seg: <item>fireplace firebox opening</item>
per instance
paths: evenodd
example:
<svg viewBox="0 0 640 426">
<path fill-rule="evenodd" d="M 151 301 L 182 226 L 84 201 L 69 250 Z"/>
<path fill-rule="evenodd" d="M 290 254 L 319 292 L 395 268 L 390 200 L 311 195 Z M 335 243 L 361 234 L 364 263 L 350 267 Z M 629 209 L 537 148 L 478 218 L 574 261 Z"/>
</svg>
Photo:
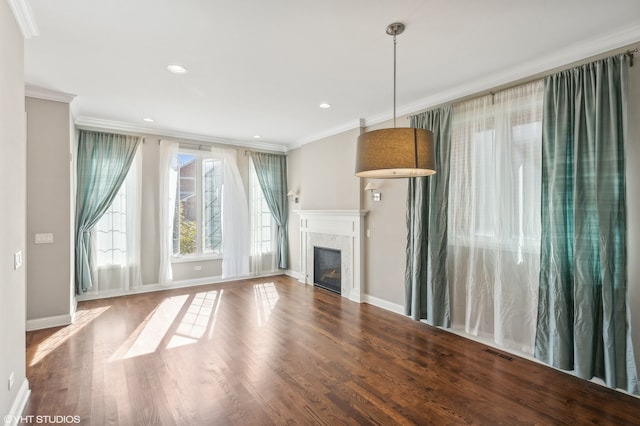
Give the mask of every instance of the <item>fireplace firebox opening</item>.
<svg viewBox="0 0 640 426">
<path fill-rule="evenodd" d="M 341 294 L 341 252 L 339 250 L 315 246 L 314 249 L 314 285 L 318 286 L 336 293 Z"/>
</svg>

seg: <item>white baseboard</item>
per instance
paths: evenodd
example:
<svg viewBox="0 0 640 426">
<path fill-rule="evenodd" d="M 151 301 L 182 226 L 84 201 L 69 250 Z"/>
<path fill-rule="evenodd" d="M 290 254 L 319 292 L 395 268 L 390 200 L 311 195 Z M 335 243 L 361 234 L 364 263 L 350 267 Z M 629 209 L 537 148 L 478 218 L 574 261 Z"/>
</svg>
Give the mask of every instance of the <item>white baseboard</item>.
<svg viewBox="0 0 640 426">
<path fill-rule="evenodd" d="M 365 294 L 362 301 L 375 306 L 398 314 L 404 315 L 404 306 L 387 301 L 367 294 Z"/>
<path fill-rule="evenodd" d="M 28 320 L 26 322 L 26 331 L 31 331 L 54 327 L 69 325 L 73 322 L 73 318 L 75 315 L 75 311 L 73 314 L 69 314 L 47 317 Z"/>
<path fill-rule="evenodd" d="M 266 278 L 274 276 L 281 275 L 282 271 L 275 271 L 273 272 L 256 275 L 251 275 L 228 278 L 216 277 L 208 277 L 188 280 L 174 281 L 164 285 L 159 283 L 147 284 L 134 288 L 125 291 L 121 290 L 111 290 L 94 293 L 89 292 L 77 297 L 78 302 L 93 300 L 130 295 L 175 289 L 200 286 L 204 285 L 221 284 L 228 282 L 257 278 Z"/>
<path fill-rule="evenodd" d="M 71 311 L 71 320 L 72 324 L 75 320 L 77 311 L 78 301 L 74 294 L 73 304 L 72 302 Z"/>
<path fill-rule="evenodd" d="M 28 400 L 30 393 L 28 378 L 24 378 L 23 382 L 15 399 L 8 414 L 4 416 L 4 426 L 16 426 L 20 420 L 24 409 Z"/>
<path fill-rule="evenodd" d="M 300 272 L 288 269 L 285 272 L 286 275 L 295 279 L 301 282 L 304 282 L 302 274 Z"/>
<path fill-rule="evenodd" d="M 147 293 L 172 289 L 192 287 L 196 286 L 221 283 L 226 281 L 218 277 L 214 278 L 205 278 L 179 281 L 175 281 L 167 284 L 161 284 L 157 283 L 149 284 L 144 284 L 138 287 L 133 288 L 124 291 L 120 289 L 114 290 L 109 290 L 98 292 L 89 292 L 77 297 L 79 302 L 102 299 L 106 298 Z M 239 279 L 243 279 L 246 277 L 241 277 Z"/>
</svg>

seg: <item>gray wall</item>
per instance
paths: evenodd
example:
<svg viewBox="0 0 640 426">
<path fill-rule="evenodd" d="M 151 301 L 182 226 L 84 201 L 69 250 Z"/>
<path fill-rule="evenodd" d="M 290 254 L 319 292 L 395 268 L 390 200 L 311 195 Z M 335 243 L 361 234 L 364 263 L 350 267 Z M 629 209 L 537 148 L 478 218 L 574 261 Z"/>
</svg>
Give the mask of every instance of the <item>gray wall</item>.
<svg viewBox="0 0 640 426">
<path fill-rule="evenodd" d="M 289 197 L 289 211 L 288 222 L 289 244 L 289 271 L 295 274 L 301 272 L 300 255 L 300 235 L 299 217 L 295 211 L 302 209 L 301 182 L 303 172 L 301 155 L 303 149 L 295 149 L 287 153 L 287 175 L 289 191 L 293 191 L 299 194 L 297 203 Z"/>
<path fill-rule="evenodd" d="M 631 321 L 636 363 L 640 369 L 640 226 L 638 220 L 640 216 L 640 167 L 637 166 L 640 162 L 640 65 L 636 56 L 636 63 L 629 71 L 629 87 L 628 132 L 627 145 L 625 146 L 626 164 L 627 225 L 628 229 L 628 283 L 631 312 Z M 635 47 L 640 47 L 638 43 Z"/>
<path fill-rule="evenodd" d="M 365 288 L 367 294 L 400 307 L 404 307 L 404 277 L 406 257 L 406 213 L 407 179 L 363 179 L 363 188 L 369 180 L 375 183 L 381 195 L 381 201 L 373 202 L 369 193 L 363 195 L 363 208 L 369 211 L 366 220 L 366 225 L 369 235 L 366 239 L 367 245 L 367 257 L 365 262 L 367 282 Z M 366 128 L 367 131 L 393 127 L 393 122 L 390 121 Z M 405 115 L 397 118 L 397 127 L 408 127 L 409 121 Z"/>
<path fill-rule="evenodd" d="M 369 180 L 356 178 L 354 174 L 357 139 L 361 129 L 355 129 L 308 144 L 288 152 L 289 187 L 300 192 L 300 203 L 290 205 L 294 209 L 313 210 L 317 209 L 340 210 L 369 210 L 365 220 L 365 226 L 369 233 L 365 238 L 365 293 L 384 302 L 400 305 L 404 304 L 404 291 L 405 239 L 406 229 L 405 222 L 407 181 L 403 179 L 391 180 L 374 180 L 383 196 L 380 202 L 371 202 L 370 195 L 363 192 L 363 188 Z M 292 211 L 289 218 L 290 253 L 291 267 L 294 273 L 300 272 L 300 251 L 299 216 Z M 388 127 L 394 124 L 390 121 L 368 128 L 367 130 Z M 397 120 L 399 125 L 408 125 L 408 120 L 402 117 Z"/>
<path fill-rule="evenodd" d="M 364 179 L 361 184 L 354 182 L 355 146 L 358 133 L 354 130 L 303 146 L 289 152 L 289 183 L 292 188 L 300 187 L 301 199 L 298 209 L 360 209 L 369 210 L 366 220 L 366 226 L 370 231 L 370 237 L 366 237 L 365 280 L 365 291 L 367 295 L 400 306 L 404 304 L 404 282 L 406 227 L 405 221 L 407 180 L 375 180 L 382 194 L 382 201 L 372 202 L 367 193 L 358 204 L 361 190 L 368 180 Z M 630 79 L 628 143 L 626 149 L 627 160 L 628 262 L 629 291 L 633 339 L 636 358 L 640 367 L 640 261 L 640 225 L 636 219 L 640 212 L 640 168 L 635 165 L 640 163 L 640 74 L 640 66 L 636 56 L 636 65 L 630 69 Z M 291 213 L 289 229 L 292 249 L 290 255 L 293 272 L 300 272 L 299 227 L 296 214 Z M 392 126 L 391 121 L 367 128 L 367 130 Z M 408 126 L 408 120 L 404 117 L 398 117 L 398 126 Z M 328 195 L 327 188 L 343 188 Z M 340 158 L 338 162 L 328 161 L 335 158 Z M 326 168 L 320 171 L 321 164 Z"/>
<path fill-rule="evenodd" d="M 299 210 L 360 210 L 360 180 L 354 176 L 356 141 L 360 129 L 355 129 L 329 138 L 323 139 L 307 144 L 300 148 L 289 151 L 287 164 L 288 172 L 288 189 L 299 193 L 298 204 L 289 197 L 289 217 L 288 222 L 290 271 L 295 274 L 300 272 L 300 237 L 299 217 L 294 211 Z"/>
<path fill-rule="evenodd" d="M 70 104 L 26 97 L 27 121 L 27 249 L 29 253 L 29 261 L 27 265 L 27 320 L 32 320 L 53 317 L 67 317 L 70 322 L 72 313 L 69 299 L 73 296 L 72 250 L 73 237 L 72 182 L 71 142 L 73 133 L 70 123 Z M 53 233 L 53 244 L 35 244 L 36 233 Z"/>
<path fill-rule="evenodd" d="M 16 251 L 22 250 L 24 262 L 29 263 L 25 245 L 26 215 L 26 149 L 24 93 L 24 45 L 23 38 L 7 2 L 3 0 L 0 4 L 0 54 L 2 66 L 0 66 L 0 178 L 0 225 L 2 229 L 0 233 L 0 413 L 3 417 L 10 412 L 12 405 L 17 398 L 19 389 L 26 383 L 25 330 L 25 317 L 26 270 L 24 266 L 14 271 L 13 259 Z M 14 383 L 11 391 L 7 387 L 9 376 L 14 373 Z"/>
<path fill-rule="evenodd" d="M 67 317 L 73 314 L 75 302 L 74 291 L 74 238 L 75 192 L 74 188 L 75 162 L 70 162 L 70 157 L 75 157 L 76 133 L 70 120 L 69 104 L 33 98 L 26 98 L 28 117 L 28 156 L 27 160 L 28 214 L 27 239 L 28 249 L 32 255 L 28 268 L 27 320 L 33 321 L 34 327 Z M 142 177 L 141 270 L 143 286 L 155 286 L 158 282 L 159 256 L 158 214 L 159 196 L 159 142 L 162 137 L 148 134 L 139 134 L 145 139 L 142 145 Z M 221 260 L 200 260 L 174 263 L 174 281 L 206 280 L 213 281 L 221 277 Z M 249 160 L 244 148 L 223 146 L 236 149 L 239 170 L 248 195 Z M 54 233 L 54 244 L 35 244 L 35 233 Z M 206 143 L 183 139 L 165 138 L 178 141 L 188 147 L 210 146 Z"/>
<path fill-rule="evenodd" d="M 304 145 L 299 154 L 303 169 L 297 179 L 291 181 L 289 187 L 294 188 L 299 188 L 300 198 L 300 208 L 308 210 L 321 209 L 360 209 L 360 186 L 359 178 L 354 176 L 356 141 L 360 131 L 356 129 L 332 137 Z"/>
</svg>

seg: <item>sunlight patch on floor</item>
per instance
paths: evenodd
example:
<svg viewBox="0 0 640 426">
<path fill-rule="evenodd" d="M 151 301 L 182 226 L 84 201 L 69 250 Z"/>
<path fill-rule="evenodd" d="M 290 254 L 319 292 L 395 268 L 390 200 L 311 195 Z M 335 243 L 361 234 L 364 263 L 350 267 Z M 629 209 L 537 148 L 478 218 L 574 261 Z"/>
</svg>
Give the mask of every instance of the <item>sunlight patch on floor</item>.
<svg viewBox="0 0 640 426">
<path fill-rule="evenodd" d="M 31 360 L 29 365 L 33 366 L 40 362 L 48 355 L 79 331 L 107 310 L 110 308 L 108 306 L 91 309 L 85 309 L 77 311 L 75 318 L 73 323 L 59 330 L 37 345 L 37 349 Z"/>
<path fill-rule="evenodd" d="M 267 322 L 271 312 L 279 300 L 279 294 L 273 282 L 267 283 L 257 284 L 253 286 L 258 326 L 261 327 Z"/>
<path fill-rule="evenodd" d="M 209 335 L 213 332 L 215 323 L 214 319 L 220 304 L 222 296 L 223 290 L 197 293 L 193 299 L 188 309 L 170 340 L 167 346 L 168 349 L 195 343 L 204 336 L 208 328 L 210 329 Z"/>
<path fill-rule="evenodd" d="M 149 314 L 146 318 L 120 347 L 110 358 L 110 362 L 130 358 L 155 352 L 172 325 L 183 307 L 187 301 L 189 295 L 180 295 L 165 299 L 154 311 Z"/>
</svg>

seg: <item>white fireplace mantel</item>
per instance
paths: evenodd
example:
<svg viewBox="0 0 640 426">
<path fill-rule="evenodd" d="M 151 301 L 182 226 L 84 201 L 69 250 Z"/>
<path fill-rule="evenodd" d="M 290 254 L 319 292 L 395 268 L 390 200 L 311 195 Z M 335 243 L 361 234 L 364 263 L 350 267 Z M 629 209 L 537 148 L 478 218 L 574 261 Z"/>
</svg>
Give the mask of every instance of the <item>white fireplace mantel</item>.
<svg viewBox="0 0 640 426">
<path fill-rule="evenodd" d="M 342 254 L 342 284 L 341 295 L 359 303 L 363 300 L 364 292 L 362 256 L 364 252 L 364 218 L 368 212 L 364 210 L 298 210 L 294 212 L 300 216 L 300 238 L 301 282 L 313 285 L 314 246 L 320 246 L 340 250 Z"/>
</svg>

